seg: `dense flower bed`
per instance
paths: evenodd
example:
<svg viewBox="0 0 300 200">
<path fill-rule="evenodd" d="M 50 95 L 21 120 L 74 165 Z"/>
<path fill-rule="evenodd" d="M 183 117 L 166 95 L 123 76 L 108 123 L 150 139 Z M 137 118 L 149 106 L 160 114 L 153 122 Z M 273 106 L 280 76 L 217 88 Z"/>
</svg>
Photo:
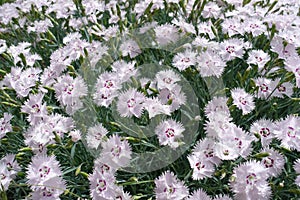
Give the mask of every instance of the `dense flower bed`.
<svg viewBox="0 0 300 200">
<path fill-rule="evenodd" d="M 298 0 L 154 0 L 150 1 L 126 0 L 101 1 L 93 0 L 21 0 L 11 2 L 0 0 L 0 199 L 104 199 L 211 200 L 230 200 L 296 199 L 300 198 L 300 119 L 299 115 L 300 89 L 300 4 Z"/>
</svg>

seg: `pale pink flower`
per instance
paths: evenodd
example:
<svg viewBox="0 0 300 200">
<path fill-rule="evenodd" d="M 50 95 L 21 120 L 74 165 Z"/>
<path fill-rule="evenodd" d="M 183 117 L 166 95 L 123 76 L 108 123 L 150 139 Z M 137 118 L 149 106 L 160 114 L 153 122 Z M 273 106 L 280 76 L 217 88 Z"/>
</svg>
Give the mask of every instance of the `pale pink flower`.
<svg viewBox="0 0 300 200">
<path fill-rule="evenodd" d="M 266 24 L 265 26 L 263 23 L 263 21 L 261 21 L 256 18 L 247 18 L 242 25 L 243 29 L 244 27 L 245 32 L 252 33 L 253 37 L 258 36 L 266 32 L 267 30 Z"/>
<path fill-rule="evenodd" d="M 244 48 L 249 45 L 247 44 L 240 39 L 234 38 L 233 39 L 225 40 L 224 42 L 220 43 L 220 54 L 224 61 L 228 61 L 233 59 L 237 57 L 240 58 L 242 58 L 244 53 Z"/>
<path fill-rule="evenodd" d="M 157 73 L 155 77 L 157 79 L 155 79 L 157 83 L 157 87 L 158 89 L 162 89 L 166 88 L 170 90 L 171 90 L 178 84 L 175 84 L 181 80 L 179 75 L 172 70 L 165 70 Z"/>
<path fill-rule="evenodd" d="M 207 34 L 210 39 L 216 38 L 215 37 L 215 35 L 212 30 L 213 25 L 211 21 L 207 21 L 209 22 L 203 22 L 199 23 L 197 27 L 198 29 L 198 33 L 199 35 L 204 34 L 206 36 Z"/>
<path fill-rule="evenodd" d="M 97 81 L 95 87 L 95 91 L 93 95 L 94 102 L 99 106 L 102 106 L 107 107 L 111 104 L 114 99 L 114 98 L 118 96 L 118 90 L 121 89 L 121 85 L 122 87 L 120 80 L 119 80 L 116 72 L 104 72 L 104 73 L 100 75 L 97 79 Z"/>
<path fill-rule="evenodd" d="M 289 71 L 293 72 L 294 75 L 296 80 L 296 84 L 297 88 L 300 88 L 300 63 L 299 65 L 300 61 L 300 57 L 298 55 L 296 56 L 290 57 L 286 59 L 285 64 L 286 65 L 285 68 Z"/>
<path fill-rule="evenodd" d="M 230 115 L 229 109 L 227 105 L 227 103 L 228 99 L 225 97 L 218 97 L 214 96 L 212 100 L 209 101 L 205 107 L 205 113 L 208 118 L 212 117 L 215 113 L 223 112 L 221 113 L 223 113 L 229 117 Z"/>
<path fill-rule="evenodd" d="M 185 200 L 212 200 L 212 198 L 211 197 L 207 195 L 205 191 L 201 189 L 199 189 L 195 191 Z"/>
<path fill-rule="evenodd" d="M 117 187 L 114 183 L 115 183 L 116 180 L 113 174 L 107 173 L 100 173 L 102 172 L 97 169 L 94 169 L 92 174 L 89 175 L 90 189 L 90 194 L 93 199 L 98 200 L 102 200 L 113 199 L 115 195 L 115 191 Z"/>
<path fill-rule="evenodd" d="M 174 67 L 175 67 L 181 71 L 185 70 L 186 69 L 191 66 L 195 65 L 196 63 L 196 53 L 190 50 L 185 50 L 184 52 L 176 54 L 173 59 L 173 63 L 172 63 Z"/>
<path fill-rule="evenodd" d="M 297 175 L 295 182 L 295 184 L 299 186 L 300 188 L 300 174 L 299 176 L 300 172 L 300 159 L 297 159 L 295 162 L 293 167 Z"/>
<path fill-rule="evenodd" d="M 39 155 L 37 155 L 32 158 L 32 161 L 28 167 L 27 175 L 26 178 L 28 179 L 27 183 L 34 192 L 37 191 L 45 190 L 49 196 L 55 195 L 58 198 L 59 195 L 63 193 L 66 188 L 66 186 L 63 179 L 62 178 L 62 172 L 60 168 L 59 162 L 56 160 L 55 156 Z"/>
<path fill-rule="evenodd" d="M 282 119 L 277 122 L 276 123 L 276 127 L 274 131 L 275 136 L 280 140 L 281 140 L 281 146 L 285 147 L 285 148 L 293 150 L 295 149 L 299 151 L 300 149 L 300 118 L 297 116 L 290 115 L 283 119 Z"/>
<path fill-rule="evenodd" d="M 127 62 L 123 60 L 119 60 L 115 62 L 114 62 L 111 67 L 113 72 L 117 73 L 117 77 L 121 83 L 123 83 L 127 81 L 132 77 L 133 77 L 137 76 L 138 72 L 138 71 L 135 67 L 136 62 L 135 61 L 129 62 Z"/>
<path fill-rule="evenodd" d="M 196 66 L 201 76 L 204 77 L 214 76 L 219 77 L 221 76 L 225 68 L 226 64 L 221 58 L 220 56 L 213 51 L 209 49 L 208 50 L 199 54 L 196 59 L 198 64 Z"/>
<path fill-rule="evenodd" d="M 271 120 L 261 119 L 257 121 L 256 121 L 252 124 L 250 129 L 250 133 L 254 134 L 258 134 L 260 136 L 260 140 L 263 147 L 265 147 L 269 145 L 274 137 L 275 137 L 274 132 L 275 127 L 274 123 Z"/>
<path fill-rule="evenodd" d="M 24 104 L 21 108 L 21 111 L 30 115 L 27 118 L 31 125 L 35 125 L 36 124 L 45 117 L 48 113 L 46 106 L 46 104 L 42 102 L 43 100 L 44 95 L 41 93 L 40 93 L 36 95 L 29 94 L 29 98 Z"/>
<path fill-rule="evenodd" d="M 119 95 L 117 105 L 117 109 L 121 117 L 130 117 L 134 116 L 139 118 L 142 114 L 142 112 L 144 108 L 145 96 L 140 92 L 133 88 L 130 88 L 130 89 L 123 92 Z"/>
<path fill-rule="evenodd" d="M 180 90 L 182 89 L 181 86 L 176 84 L 172 90 L 164 89 L 160 90 L 159 93 L 159 98 L 163 104 L 169 104 L 171 107 L 171 112 L 172 112 L 180 108 L 180 106 L 186 103 L 186 97 L 184 93 Z"/>
<path fill-rule="evenodd" d="M 114 135 L 110 137 L 109 137 L 107 141 L 102 143 L 102 148 L 103 146 L 102 152 L 101 150 L 100 160 L 102 163 L 106 163 L 110 166 L 116 169 L 122 168 L 123 167 L 127 167 L 130 163 L 131 156 L 132 152 L 131 148 L 127 140 L 121 140 L 120 136 Z"/>
<path fill-rule="evenodd" d="M 233 104 L 237 106 L 238 108 L 242 110 L 242 113 L 243 115 L 248 114 L 254 110 L 255 108 L 254 100 L 253 96 L 247 93 L 244 89 L 240 88 L 236 88 L 231 90 L 231 95 L 233 99 Z"/>
<path fill-rule="evenodd" d="M 262 158 L 261 163 L 262 161 L 262 163 L 268 171 L 268 174 L 271 176 L 275 176 L 275 177 L 279 175 L 282 171 L 284 167 L 285 161 L 284 156 L 277 151 L 271 148 L 265 148 L 260 152 L 263 153 L 268 153 L 268 156 Z"/>
<path fill-rule="evenodd" d="M 4 53 L 7 49 L 6 41 L 1 39 L 0 40 L 0 54 Z"/>
<path fill-rule="evenodd" d="M 156 37 L 157 43 L 163 46 L 171 43 L 175 43 L 179 38 L 179 36 L 178 29 L 173 25 L 168 24 L 164 24 L 159 26 L 154 29 Z"/>
<path fill-rule="evenodd" d="M 158 98 L 146 98 L 145 103 L 144 101 L 144 106 L 145 110 L 147 110 L 149 114 L 149 117 L 150 119 L 160 114 L 171 115 L 170 106 L 168 105 L 164 105 L 160 102 Z"/>
<path fill-rule="evenodd" d="M 271 193 L 271 189 L 269 185 L 268 184 L 267 179 L 269 175 L 266 168 L 259 162 L 255 161 L 248 161 L 248 162 L 240 164 L 239 166 L 234 168 L 233 173 L 233 181 L 230 183 L 232 190 L 235 194 L 235 199 L 242 200 L 249 199 L 247 200 L 254 199 L 266 200 L 270 199 Z"/>
<path fill-rule="evenodd" d="M 258 91 L 257 96 L 262 99 L 267 99 L 270 95 L 271 97 L 272 91 L 275 89 L 271 87 L 273 86 L 272 81 L 272 80 L 266 78 L 260 77 L 254 80 L 256 84 L 257 88 L 258 86 Z"/>
<path fill-rule="evenodd" d="M 185 130 L 184 126 L 180 123 L 175 121 L 175 120 L 170 119 L 168 120 L 162 121 L 155 129 L 155 134 L 158 136 L 159 142 L 162 145 L 167 145 L 171 147 L 172 149 L 176 149 L 181 144 L 181 140 L 184 136 L 183 137 L 183 133 Z"/>
<path fill-rule="evenodd" d="M 221 12 L 221 8 L 214 2 L 207 2 L 209 3 L 205 4 L 204 8 L 201 14 L 203 16 L 201 17 L 208 18 L 213 18 L 217 19 L 219 16 Z"/>
<path fill-rule="evenodd" d="M 7 134 L 5 133 L 12 132 L 12 127 L 10 122 L 13 117 L 14 116 L 9 113 L 4 113 L 4 115 L 1 119 L 0 117 L 0 139 L 4 137 Z"/>
<path fill-rule="evenodd" d="M 225 18 L 223 23 L 221 24 L 223 32 L 228 34 L 229 37 L 232 37 L 234 35 L 239 34 L 243 35 L 245 30 L 241 28 L 241 25 L 240 20 L 239 20 L 234 17 L 232 18 Z"/>
<path fill-rule="evenodd" d="M 166 172 L 157 178 L 155 180 L 155 185 L 156 185 L 155 189 L 156 199 L 159 200 L 181 200 L 187 197 L 188 197 L 189 193 L 188 194 L 188 189 L 184 184 L 184 182 L 179 180 L 174 174 L 173 172 L 166 171 Z"/>
<path fill-rule="evenodd" d="M 192 176 L 193 180 L 200 180 L 204 178 L 211 177 L 215 171 L 214 165 L 209 159 L 202 155 L 192 154 L 187 157 L 191 167 L 193 169 L 193 173 Z"/>
<path fill-rule="evenodd" d="M 11 154 L 8 154 L 0 160 L 0 185 L 3 186 L 5 192 L 7 190 L 11 181 L 15 178 L 17 174 L 21 169 L 19 165 L 15 159 L 15 155 Z M 2 188 L 2 186 L 0 190 L 1 192 Z"/>
<path fill-rule="evenodd" d="M 133 40 L 133 39 L 129 39 L 125 41 L 121 44 L 120 49 L 121 53 L 122 51 L 122 56 L 126 56 L 128 55 L 131 57 L 129 58 L 134 58 L 140 54 L 142 52 L 139 46 L 136 41 Z"/>
<path fill-rule="evenodd" d="M 108 134 L 108 130 L 101 124 L 99 123 L 89 128 L 86 137 L 86 139 L 88 147 L 97 149 L 102 142 L 103 138 Z"/>
<path fill-rule="evenodd" d="M 79 76 L 75 78 L 72 78 L 72 77 L 68 75 L 63 75 L 65 76 L 62 76 L 57 79 L 57 83 L 53 86 L 55 90 L 56 96 L 56 97 L 60 103 L 64 106 L 66 106 L 66 112 L 71 115 L 75 113 L 75 112 L 83 107 L 83 104 L 80 99 L 81 98 L 87 95 L 87 87 L 83 79 Z"/>
<path fill-rule="evenodd" d="M 257 65 L 259 70 L 263 69 L 266 63 L 270 60 L 270 56 L 266 53 L 261 50 L 251 50 L 253 51 L 249 52 L 249 57 L 247 61 L 248 64 L 252 64 Z"/>
<path fill-rule="evenodd" d="M 74 130 L 70 132 L 69 135 L 70 136 L 72 141 L 75 142 L 79 142 L 77 141 L 81 140 L 81 135 L 82 135 L 80 131 L 78 130 Z"/>
<path fill-rule="evenodd" d="M 286 96 L 291 97 L 293 93 L 294 84 L 290 83 L 291 82 L 286 82 L 279 84 L 280 82 L 280 78 L 275 79 L 272 83 L 272 88 L 276 88 L 274 92 L 272 94 L 273 98 L 274 97 L 284 98 Z"/>
<path fill-rule="evenodd" d="M 208 159 L 206 160 L 216 165 L 220 164 L 221 161 L 220 158 L 217 157 L 215 151 L 216 141 L 210 137 L 207 137 L 197 142 L 192 152 L 192 154 L 199 156 L 197 157 L 202 157 Z"/>
<path fill-rule="evenodd" d="M 298 55 L 296 48 L 293 44 L 289 44 L 289 42 L 285 47 L 284 42 L 284 40 L 280 37 L 274 37 L 272 41 L 271 42 L 271 49 L 272 51 L 277 53 L 279 58 L 284 59 L 286 59 L 290 57 L 297 57 Z"/>
</svg>

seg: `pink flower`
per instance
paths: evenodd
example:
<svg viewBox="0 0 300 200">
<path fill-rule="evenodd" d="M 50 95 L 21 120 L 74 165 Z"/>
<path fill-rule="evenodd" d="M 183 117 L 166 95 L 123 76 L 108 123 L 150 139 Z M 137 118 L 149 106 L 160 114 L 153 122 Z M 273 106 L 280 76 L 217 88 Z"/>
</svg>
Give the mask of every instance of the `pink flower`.
<svg viewBox="0 0 300 200">
<path fill-rule="evenodd" d="M 5 133 L 12 132 L 12 127 L 10 123 L 10 122 L 13 117 L 10 113 L 4 113 L 3 119 L 2 117 L 0 120 L 0 139 L 4 137 L 7 134 Z"/>
<path fill-rule="evenodd" d="M 108 130 L 105 128 L 104 128 L 102 124 L 97 124 L 89 128 L 86 137 L 86 139 L 88 147 L 97 149 L 102 142 L 103 138 L 108 134 Z"/>
<path fill-rule="evenodd" d="M 181 91 L 181 86 L 176 84 L 172 90 L 164 89 L 160 90 L 159 94 L 159 98 L 162 103 L 165 104 L 170 104 L 171 108 L 171 112 L 172 112 L 180 108 L 180 106 L 186 103 L 186 98 L 185 94 Z"/>
<path fill-rule="evenodd" d="M 140 92 L 133 88 L 127 90 L 119 95 L 117 105 L 117 109 L 121 117 L 130 117 L 134 116 L 139 118 L 142 114 L 144 107 L 145 96 Z"/>
<path fill-rule="evenodd" d="M 236 88 L 232 90 L 231 91 L 231 95 L 233 99 L 233 104 L 237 106 L 238 108 L 242 110 L 242 114 L 244 115 L 249 113 L 255 109 L 255 106 L 253 96 L 245 92 L 245 90 L 241 88 Z"/>
<path fill-rule="evenodd" d="M 147 110 L 149 114 L 149 117 L 150 119 L 160 114 L 171 115 L 170 106 L 168 105 L 164 105 L 160 102 L 158 98 L 147 98 L 144 104 L 145 110 Z"/>
<path fill-rule="evenodd" d="M 174 56 L 173 61 L 172 63 L 174 67 L 175 67 L 181 71 L 185 70 L 186 69 L 191 66 L 195 65 L 196 63 L 196 53 L 190 50 L 186 50 L 182 53 L 179 53 Z"/>
<path fill-rule="evenodd" d="M 181 141 L 179 140 L 184 137 L 183 135 L 183 131 L 184 133 L 185 129 L 181 123 L 175 121 L 175 120 L 170 119 L 168 120 L 163 121 L 156 127 L 155 132 L 155 134 L 158 136 L 159 142 L 162 145 L 167 145 L 171 147 L 172 149 L 176 149 L 179 145 L 180 146 Z"/>
<path fill-rule="evenodd" d="M 274 132 L 275 126 L 273 122 L 269 120 L 263 119 L 259 119 L 261 120 L 256 121 L 252 124 L 250 129 L 250 133 L 254 134 L 258 134 L 260 136 L 260 140 L 263 147 L 265 147 L 269 145 L 274 137 L 275 137 Z"/>
<path fill-rule="evenodd" d="M 168 171 L 166 172 L 157 178 L 155 180 L 155 185 L 156 185 L 155 189 L 156 199 L 159 200 L 181 200 L 187 197 L 189 193 L 187 187 L 185 186 L 183 181 L 178 180 L 176 176 L 171 172 Z"/>
<path fill-rule="evenodd" d="M 241 164 L 237 167 L 234 168 L 233 173 L 233 181 L 230 183 L 232 190 L 235 194 L 235 199 L 242 200 L 249 199 L 255 199 L 266 200 L 270 199 L 271 193 L 271 189 L 269 185 L 268 184 L 267 179 L 269 175 L 266 168 L 259 162 L 255 161 L 248 161 L 248 162 Z"/>
<path fill-rule="evenodd" d="M 48 112 L 46 107 L 46 103 L 42 104 L 42 102 L 44 95 L 41 93 L 40 93 L 36 95 L 29 94 L 29 98 L 24 104 L 21 109 L 22 112 L 29 114 L 28 119 L 28 120 L 32 126 L 36 124 L 41 120 L 47 116 Z"/>
<path fill-rule="evenodd" d="M 109 137 L 107 141 L 102 143 L 103 150 L 102 148 L 100 160 L 102 163 L 106 163 L 110 166 L 116 169 L 118 169 L 122 167 L 127 167 L 130 163 L 131 155 L 132 153 L 131 148 L 127 140 L 123 140 L 122 142 L 120 137 L 116 135 L 112 135 L 114 136 Z"/>
</svg>

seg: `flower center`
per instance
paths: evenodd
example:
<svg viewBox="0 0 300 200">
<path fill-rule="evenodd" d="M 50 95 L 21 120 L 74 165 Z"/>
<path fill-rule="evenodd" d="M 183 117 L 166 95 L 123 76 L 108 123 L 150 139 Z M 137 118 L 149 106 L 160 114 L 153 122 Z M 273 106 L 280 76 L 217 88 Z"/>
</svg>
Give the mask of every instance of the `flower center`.
<svg viewBox="0 0 300 200">
<path fill-rule="evenodd" d="M 163 78 L 163 81 L 168 84 L 172 83 L 172 79 L 168 77 L 169 78 Z"/>
<path fill-rule="evenodd" d="M 244 99 L 246 98 L 240 97 L 239 96 L 239 101 L 242 105 L 246 105 L 247 103 L 248 102 Z"/>
<path fill-rule="evenodd" d="M 72 94 L 73 88 L 74 90 L 74 85 L 72 84 L 70 84 L 66 87 L 65 87 L 64 91 L 68 94 Z"/>
<path fill-rule="evenodd" d="M 296 136 L 296 132 L 294 128 L 292 127 L 288 127 L 287 135 L 292 138 L 295 138 Z"/>
<path fill-rule="evenodd" d="M 173 187 L 171 186 L 169 186 L 163 190 L 165 191 L 163 192 L 167 192 L 168 194 L 172 194 L 177 190 Z"/>
<path fill-rule="evenodd" d="M 266 84 L 262 84 L 261 86 L 260 84 L 260 90 L 263 92 L 267 92 L 268 90 L 268 86 Z"/>
<path fill-rule="evenodd" d="M 109 89 L 110 88 L 113 86 L 113 82 L 110 80 L 106 80 L 104 84 L 104 87 Z"/>
<path fill-rule="evenodd" d="M 277 86 L 279 87 L 277 88 L 279 92 L 285 92 L 286 90 L 286 88 L 284 86 L 280 85 L 281 86 Z"/>
<path fill-rule="evenodd" d="M 119 156 L 121 152 L 121 147 L 119 146 L 117 146 L 111 149 L 111 151 L 112 155 L 115 156 Z"/>
<path fill-rule="evenodd" d="M 39 113 L 40 111 L 39 105 L 38 104 L 34 104 L 33 106 L 32 104 L 32 112 L 35 113 Z"/>
<path fill-rule="evenodd" d="M 261 128 L 260 132 L 259 130 L 260 135 L 264 136 L 262 137 L 268 137 L 266 136 L 270 135 L 270 130 L 267 128 Z"/>
<path fill-rule="evenodd" d="M 200 162 L 197 162 L 195 165 L 196 167 L 199 171 L 204 168 L 205 168 L 205 165 Z"/>
<path fill-rule="evenodd" d="M 274 161 L 274 159 L 268 157 L 266 158 L 265 158 L 263 162 L 266 168 L 268 168 L 273 167 Z"/>
<path fill-rule="evenodd" d="M 252 173 L 247 176 L 246 177 L 246 182 L 248 185 L 252 185 L 256 183 L 257 182 L 257 178 L 256 174 Z"/>
<path fill-rule="evenodd" d="M 171 128 L 167 128 L 169 129 L 166 129 L 165 133 L 168 138 L 173 137 L 174 137 L 175 133 L 175 130 Z"/>
<path fill-rule="evenodd" d="M 96 187 L 99 192 L 101 192 L 105 190 L 106 190 L 106 181 L 104 180 L 99 180 L 98 178 Z"/>
<path fill-rule="evenodd" d="M 226 51 L 231 54 L 232 53 L 236 52 L 235 51 L 235 47 L 233 46 L 228 46 L 227 48 L 226 46 Z"/>
<path fill-rule="evenodd" d="M 132 98 L 128 100 L 127 103 L 128 108 L 131 108 L 135 106 L 136 102 L 134 98 Z"/>
<path fill-rule="evenodd" d="M 185 62 L 186 63 L 190 62 L 190 58 L 186 57 L 184 58 L 183 59 L 182 57 L 181 62 Z"/>
<path fill-rule="evenodd" d="M 50 168 L 46 166 L 43 166 L 43 167 L 39 169 L 40 177 L 43 178 L 41 177 L 46 177 L 50 172 Z"/>
</svg>

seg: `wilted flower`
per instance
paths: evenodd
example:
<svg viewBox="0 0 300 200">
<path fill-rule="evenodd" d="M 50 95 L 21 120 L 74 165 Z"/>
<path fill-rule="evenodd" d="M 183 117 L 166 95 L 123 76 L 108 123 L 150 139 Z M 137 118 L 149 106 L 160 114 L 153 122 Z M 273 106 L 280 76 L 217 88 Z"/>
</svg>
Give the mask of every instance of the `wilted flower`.
<svg viewBox="0 0 300 200">
<path fill-rule="evenodd" d="M 156 185 L 155 189 L 156 199 L 159 200 L 181 200 L 187 197 L 188 195 L 188 190 L 187 188 L 182 181 L 178 180 L 176 176 L 171 172 L 167 171 L 155 180 L 155 185 Z"/>
</svg>

